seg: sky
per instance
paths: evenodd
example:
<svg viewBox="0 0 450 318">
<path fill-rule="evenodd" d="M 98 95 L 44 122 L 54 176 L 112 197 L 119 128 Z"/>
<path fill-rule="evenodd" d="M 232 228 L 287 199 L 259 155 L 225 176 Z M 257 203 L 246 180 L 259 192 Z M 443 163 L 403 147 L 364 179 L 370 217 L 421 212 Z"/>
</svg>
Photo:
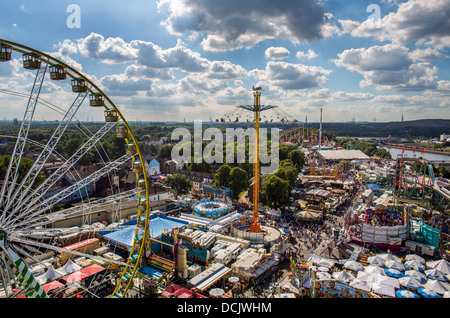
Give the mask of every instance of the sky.
<svg viewBox="0 0 450 318">
<path fill-rule="evenodd" d="M 29 0 L 3 2 L 0 23 L 0 37 L 50 54 L 77 69 L 103 90 L 119 109 L 127 121 L 172 121 L 213 120 L 231 112 L 234 106 L 253 104 L 252 85 L 262 87 L 261 105 L 276 105 L 300 121 L 318 122 L 322 107 L 324 122 L 366 121 L 374 122 L 426 119 L 450 119 L 450 0 L 371 0 L 367 1 L 333 0 L 223 0 L 178 0 L 140 1 Z M 0 118 L 22 118 L 26 104 L 26 98 L 5 94 L 5 90 L 30 94 L 35 74 L 21 67 L 21 54 L 13 52 L 13 61 L 0 64 Z M 59 82 L 46 80 L 40 98 L 54 105 L 72 104 L 74 96 L 70 91 L 70 81 Z M 79 116 L 81 120 L 101 120 L 102 112 L 82 106 Z M 34 113 L 37 119 L 56 120 L 62 115 L 43 106 Z"/>
</svg>

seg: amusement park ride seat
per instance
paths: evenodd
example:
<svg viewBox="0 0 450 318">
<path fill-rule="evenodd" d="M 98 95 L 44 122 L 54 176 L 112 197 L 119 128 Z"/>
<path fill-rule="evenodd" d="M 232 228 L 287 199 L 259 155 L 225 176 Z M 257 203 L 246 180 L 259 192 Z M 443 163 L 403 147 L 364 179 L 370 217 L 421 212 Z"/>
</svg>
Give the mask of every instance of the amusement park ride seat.
<svg viewBox="0 0 450 318">
<path fill-rule="evenodd" d="M 49 70 L 50 74 L 50 78 L 53 80 L 62 80 L 66 79 L 66 72 L 65 68 L 61 65 L 52 65 Z"/>
<path fill-rule="evenodd" d="M 0 61 L 7 61 L 11 60 L 11 54 L 12 50 L 11 46 L 6 44 L 0 43 Z"/>
<path fill-rule="evenodd" d="M 81 78 L 76 78 L 72 80 L 71 79 L 72 91 L 72 92 L 79 93 L 86 92 L 87 90 L 87 86 L 85 80 Z"/>
<path fill-rule="evenodd" d="M 103 107 L 104 105 L 104 98 L 102 94 L 98 93 L 93 93 L 92 95 L 91 93 L 89 97 L 90 101 L 90 106 L 95 107 Z"/>
<path fill-rule="evenodd" d="M 33 70 L 40 69 L 41 65 L 41 56 L 33 52 L 29 52 L 31 53 L 25 53 L 22 55 L 23 63 L 23 67 L 26 69 Z"/>
</svg>

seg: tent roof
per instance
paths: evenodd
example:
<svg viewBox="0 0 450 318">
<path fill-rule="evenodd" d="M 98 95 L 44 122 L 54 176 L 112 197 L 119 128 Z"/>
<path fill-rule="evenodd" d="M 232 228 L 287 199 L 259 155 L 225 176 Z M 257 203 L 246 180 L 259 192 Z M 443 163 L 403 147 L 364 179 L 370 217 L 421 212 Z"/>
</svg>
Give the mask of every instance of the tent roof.
<svg viewBox="0 0 450 318">
<path fill-rule="evenodd" d="M 105 270 L 105 268 L 99 265 L 95 264 L 92 264 L 88 266 L 80 270 L 80 271 L 88 276 L 90 276 L 100 272 L 104 270 Z"/>
<path fill-rule="evenodd" d="M 450 291 L 450 287 L 448 284 L 442 283 L 438 280 L 430 279 L 422 286 L 428 289 L 432 290 L 439 294 L 444 294 L 446 290 L 447 291 Z"/>
<path fill-rule="evenodd" d="M 47 283 L 41 286 L 44 291 L 48 293 L 51 290 L 65 286 L 63 284 L 57 281 L 53 281 L 48 283 Z"/>
<path fill-rule="evenodd" d="M 324 158 L 326 160 L 355 160 L 353 159 L 360 160 L 366 160 L 371 158 L 362 152 L 363 151 L 357 150 L 319 150 L 318 152 L 320 156 Z"/>
<path fill-rule="evenodd" d="M 62 275 L 66 275 L 79 270 L 83 267 L 72 261 L 72 259 L 68 259 L 68 260 L 64 266 L 60 268 L 59 267 L 56 271 L 62 274 Z"/>
<path fill-rule="evenodd" d="M 148 167 L 155 166 L 160 166 L 160 164 L 155 158 L 148 164 L 150 166 Z"/>
<path fill-rule="evenodd" d="M 335 279 L 346 282 L 349 282 L 356 278 L 351 274 L 345 271 L 340 271 L 338 272 L 334 272 L 332 275 Z"/>
<path fill-rule="evenodd" d="M 85 279 L 85 278 L 89 276 L 80 271 L 79 271 L 72 273 L 63 277 L 62 278 L 63 281 L 68 282 L 77 282 Z"/>
<path fill-rule="evenodd" d="M 436 261 L 427 262 L 426 265 L 431 268 L 436 269 L 444 273 L 445 274 L 450 274 L 450 264 L 447 260 L 443 259 Z"/>
</svg>

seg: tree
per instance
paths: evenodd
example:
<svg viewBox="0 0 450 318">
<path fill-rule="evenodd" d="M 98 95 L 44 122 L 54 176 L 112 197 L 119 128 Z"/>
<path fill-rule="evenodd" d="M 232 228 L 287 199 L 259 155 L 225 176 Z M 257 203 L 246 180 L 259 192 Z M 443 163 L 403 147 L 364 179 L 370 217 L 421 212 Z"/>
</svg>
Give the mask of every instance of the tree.
<svg viewBox="0 0 450 318">
<path fill-rule="evenodd" d="M 171 188 L 176 198 L 177 198 L 179 194 L 187 193 L 192 187 L 193 186 L 192 181 L 188 179 L 186 175 L 182 174 L 175 174 L 166 178 L 166 184 L 168 184 Z"/>
<path fill-rule="evenodd" d="M 279 208 L 288 202 L 289 198 L 289 190 L 290 192 L 289 182 L 281 179 L 277 175 L 273 174 L 264 179 L 262 186 L 262 194 L 265 200 L 266 204 L 270 207 L 275 208 Z"/>
<path fill-rule="evenodd" d="M 305 162 L 305 157 L 304 153 L 299 150 L 294 150 L 289 153 L 288 157 L 292 162 L 297 171 L 297 172 L 301 171 Z"/>
<path fill-rule="evenodd" d="M 171 154 L 173 146 L 174 145 L 165 145 L 161 147 L 158 154 L 158 158 L 171 158 Z"/>
<path fill-rule="evenodd" d="M 188 166 L 187 170 L 199 172 L 208 173 L 212 173 L 213 171 L 211 164 L 206 163 L 204 159 L 203 158 L 201 163 L 197 163 L 193 162 Z"/>
<path fill-rule="evenodd" d="M 282 162 L 282 163 L 275 174 L 277 176 L 283 180 L 284 180 L 288 181 L 289 185 L 290 188 L 295 187 L 297 182 L 297 177 L 298 173 L 296 169 L 292 165 L 286 164 L 291 160 L 287 159 Z"/>
<path fill-rule="evenodd" d="M 77 151 L 82 144 L 82 140 L 79 138 L 75 137 L 69 139 L 64 142 L 62 149 L 65 156 L 70 157 Z"/>
<path fill-rule="evenodd" d="M 231 169 L 229 180 L 229 186 L 233 193 L 233 198 L 237 198 L 242 191 L 248 189 L 249 185 L 248 175 L 246 171 L 238 167 L 233 167 L 235 168 Z"/>
<path fill-rule="evenodd" d="M 228 187 L 229 185 L 230 174 L 232 169 L 226 164 L 223 164 L 218 170 L 214 177 L 214 185 L 219 186 L 223 186 Z"/>
<path fill-rule="evenodd" d="M 33 165 L 33 161 L 26 157 L 22 157 L 19 165 L 18 178 L 16 182 L 19 183 L 21 182 Z M 8 166 L 12 156 L 6 155 L 0 157 L 0 181 L 5 179 Z M 31 186 L 34 189 L 45 180 L 45 176 L 40 172 L 39 173 Z M 28 183 L 26 186 L 30 186 Z M 14 167 L 11 168 L 15 169 Z"/>
</svg>

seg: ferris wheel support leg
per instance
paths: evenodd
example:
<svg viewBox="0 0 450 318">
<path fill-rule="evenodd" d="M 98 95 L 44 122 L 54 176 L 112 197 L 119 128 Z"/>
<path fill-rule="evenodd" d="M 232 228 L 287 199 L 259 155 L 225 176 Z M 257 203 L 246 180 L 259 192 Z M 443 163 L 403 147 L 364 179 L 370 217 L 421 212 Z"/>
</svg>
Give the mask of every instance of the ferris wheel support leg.
<svg viewBox="0 0 450 318">
<path fill-rule="evenodd" d="M 49 158 L 53 153 L 58 142 L 75 115 L 88 93 L 88 91 L 83 93 L 79 93 L 62 120 L 51 136 L 45 147 L 36 160 L 23 179 L 19 187 L 18 186 L 13 195 L 9 197 L 9 201 L 4 209 L 7 210 L 13 201 L 16 204 L 20 205 L 23 199 L 28 193 L 32 187 L 26 187 L 23 185 L 29 184 L 33 184 L 35 180 L 39 173 L 42 169 Z M 20 191 L 20 196 L 16 201 L 16 199 Z M 24 191 L 21 192 L 22 188 Z"/>
<path fill-rule="evenodd" d="M 31 289 L 31 291 L 26 291 L 28 292 L 24 295 L 28 298 L 48 298 L 48 295 L 46 293 L 29 270 L 24 261 L 8 246 L 3 245 L 2 249 L 6 256 L 6 262 L 9 267 L 14 274 L 17 279 L 18 283 L 22 290 L 26 290 Z"/>
<path fill-rule="evenodd" d="M 19 174 L 19 165 L 22 158 L 28 134 L 33 118 L 35 110 L 46 72 L 48 64 L 45 64 L 45 67 L 38 69 L 35 78 L 32 90 L 30 94 L 25 112 L 13 152 L 6 172 L 2 189 L 0 195 L 0 206 L 4 205 L 4 200 L 9 198 L 14 190 L 14 186 Z M 7 196 L 5 193 L 8 182 L 11 178 L 12 182 L 8 190 Z M 4 218 L 7 213 L 3 213 L 0 220 Z"/>
<path fill-rule="evenodd" d="M 1 275 L 0 279 L 2 283 L 5 295 L 8 299 L 9 295 L 13 292 L 13 289 L 11 285 L 11 281 L 13 281 L 13 279 L 10 275 L 11 271 L 7 269 L 11 268 L 8 265 L 7 261 L 8 257 L 5 251 L 1 248 L 0 249 L 0 267 L 2 270 L 0 271 L 0 275 Z"/>
</svg>

